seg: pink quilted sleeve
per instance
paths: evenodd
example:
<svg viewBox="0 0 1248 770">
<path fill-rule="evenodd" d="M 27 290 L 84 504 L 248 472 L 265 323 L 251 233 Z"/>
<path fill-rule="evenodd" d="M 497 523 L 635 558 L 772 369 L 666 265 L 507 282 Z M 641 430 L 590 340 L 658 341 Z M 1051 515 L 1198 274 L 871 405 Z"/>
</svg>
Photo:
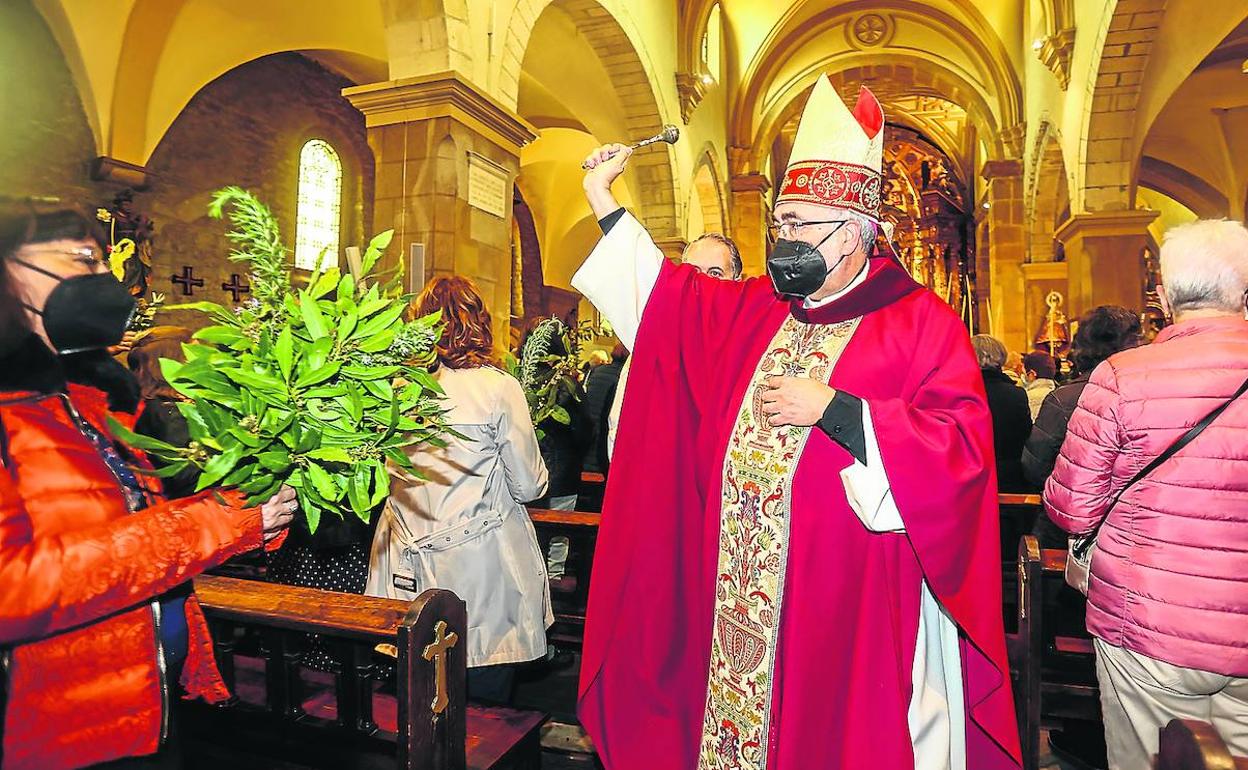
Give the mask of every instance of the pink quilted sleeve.
<svg viewBox="0 0 1248 770">
<path fill-rule="evenodd" d="M 1093 530 L 1108 512 L 1109 505 L 1121 482 L 1115 480 L 1113 472 L 1116 460 L 1124 445 L 1124 433 L 1119 415 L 1121 401 L 1116 374 L 1111 362 L 1101 363 L 1093 373 L 1070 420 L 1066 436 L 1052 474 L 1045 485 L 1044 502 L 1049 516 L 1059 527 L 1075 535 L 1085 534 Z"/>
</svg>

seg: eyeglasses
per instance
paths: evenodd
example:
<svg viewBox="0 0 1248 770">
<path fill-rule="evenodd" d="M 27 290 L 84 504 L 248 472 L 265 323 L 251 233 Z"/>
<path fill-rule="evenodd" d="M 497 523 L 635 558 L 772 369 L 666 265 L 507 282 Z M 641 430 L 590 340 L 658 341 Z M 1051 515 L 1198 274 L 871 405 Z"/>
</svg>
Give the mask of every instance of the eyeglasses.
<svg viewBox="0 0 1248 770">
<path fill-rule="evenodd" d="M 83 247 L 81 248 L 59 249 L 46 249 L 48 250 L 36 249 L 31 250 L 36 254 L 39 254 L 71 257 L 77 261 L 92 266 L 104 263 L 102 252 L 98 249 L 89 247 Z"/>
<path fill-rule="evenodd" d="M 806 221 L 794 220 L 778 224 L 772 223 L 767 226 L 767 230 L 769 241 L 774 244 L 781 237 L 788 239 L 796 239 L 801 229 L 813 226 L 834 224 L 838 226 L 828 233 L 829 237 L 847 223 L 849 220 Z"/>
</svg>

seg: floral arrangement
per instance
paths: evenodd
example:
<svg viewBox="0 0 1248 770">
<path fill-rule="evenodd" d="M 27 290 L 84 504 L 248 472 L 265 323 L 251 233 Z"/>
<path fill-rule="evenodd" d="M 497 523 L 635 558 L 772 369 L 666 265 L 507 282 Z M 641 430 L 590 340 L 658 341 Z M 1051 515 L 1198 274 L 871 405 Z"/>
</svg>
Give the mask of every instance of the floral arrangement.
<svg viewBox="0 0 1248 770">
<path fill-rule="evenodd" d="M 315 532 L 323 514 L 345 516 L 347 511 L 366 522 L 389 494 L 387 460 L 416 473 L 403 449 L 418 442 L 441 446 L 444 427 L 439 385 L 428 373 L 440 331 L 437 314 L 405 322 L 408 297 L 401 293 L 399 276 L 381 286 L 372 272 L 393 234 L 388 231 L 373 238 L 362 257 L 360 275 L 342 274 L 336 266 L 312 273 L 305 288 L 292 287 L 290 258 L 272 213 L 248 191 L 232 186 L 216 192 L 208 212 L 216 219 L 227 215 L 234 226 L 227 236 L 235 246 L 229 259 L 249 264 L 253 297 L 234 311 L 207 301 L 177 306 L 204 312 L 214 323 L 196 332 L 194 344 L 184 346 L 187 362 L 161 361 L 163 373 L 174 389 L 188 400 L 177 405 L 188 424 L 191 442 L 183 448 L 136 434 L 113 422 L 114 435 L 168 463 L 157 474 L 170 476 L 192 466 L 202 470 L 197 489 L 219 485 L 239 488 L 253 505 L 267 499 L 284 483 L 295 489 L 310 532 Z"/>
<path fill-rule="evenodd" d="M 508 356 L 507 365 L 509 372 L 519 380 L 526 396 L 533 425 L 538 426 L 550 419 L 564 425 L 571 424 L 571 415 L 560 403 L 562 394 L 578 400 L 577 385 L 579 374 L 579 337 L 558 318 L 552 317 L 538 323 L 528 335 L 517 358 Z M 540 439 L 545 432 L 539 427 L 537 431 Z"/>
</svg>

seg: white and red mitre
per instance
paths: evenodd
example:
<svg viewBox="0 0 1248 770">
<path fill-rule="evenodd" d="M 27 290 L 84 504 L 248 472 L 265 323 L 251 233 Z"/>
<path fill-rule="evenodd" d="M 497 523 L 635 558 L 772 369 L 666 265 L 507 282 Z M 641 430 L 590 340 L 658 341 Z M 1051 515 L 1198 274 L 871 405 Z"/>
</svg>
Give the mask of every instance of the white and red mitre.
<svg viewBox="0 0 1248 770">
<path fill-rule="evenodd" d="M 816 82 L 800 121 L 788 167 L 776 199 L 777 204 L 789 201 L 811 203 L 855 211 L 878 222 L 883 182 L 882 167 L 884 115 L 879 102 L 868 88 L 861 86 L 857 104 L 851 114 L 826 76 L 821 75 Z"/>
</svg>

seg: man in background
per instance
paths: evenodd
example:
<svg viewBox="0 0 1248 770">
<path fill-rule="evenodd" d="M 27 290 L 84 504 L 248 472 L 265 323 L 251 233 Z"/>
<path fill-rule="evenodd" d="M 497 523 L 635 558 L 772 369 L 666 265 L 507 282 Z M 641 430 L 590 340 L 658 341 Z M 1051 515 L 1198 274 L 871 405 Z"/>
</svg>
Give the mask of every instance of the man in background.
<svg viewBox="0 0 1248 770">
<path fill-rule="evenodd" d="M 1032 421 L 1034 422 L 1045 399 L 1056 387 L 1056 365 L 1053 359 L 1049 354 L 1042 352 L 1033 352 L 1023 356 L 1024 376 L 1024 388 L 1027 394 Z"/>
</svg>

